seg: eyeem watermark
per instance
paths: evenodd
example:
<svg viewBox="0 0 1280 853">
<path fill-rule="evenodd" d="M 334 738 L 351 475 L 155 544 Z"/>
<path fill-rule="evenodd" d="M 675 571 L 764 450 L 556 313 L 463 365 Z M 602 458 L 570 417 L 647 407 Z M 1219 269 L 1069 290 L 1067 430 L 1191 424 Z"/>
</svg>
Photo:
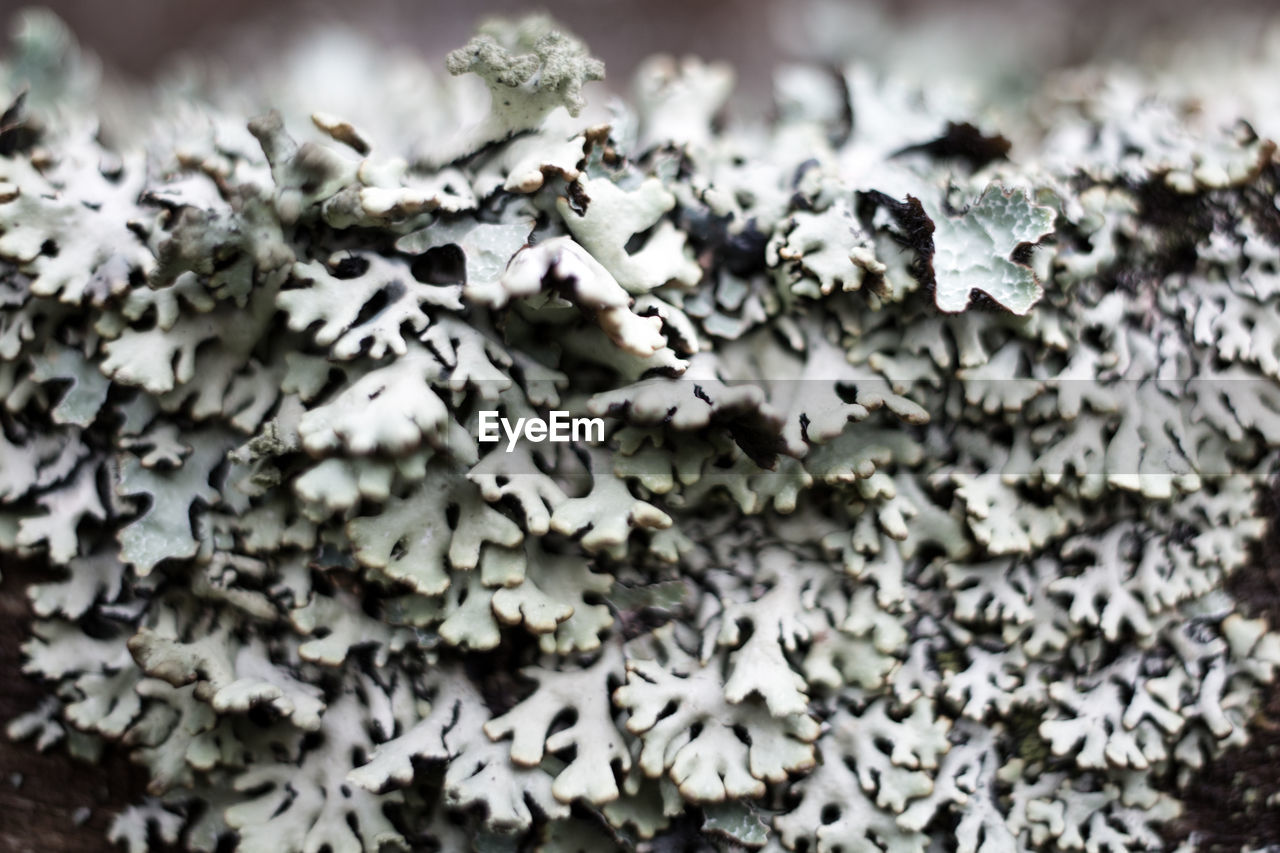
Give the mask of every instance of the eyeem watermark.
<svg viewBox="0 0 1280 853">
<path fill-rule="evenodd" d="M 549 411 L 549 418 L 533 417 L 520 417 L 513 423 L 493 409 L 478 412 L 478 441 L 482 443 L 500 442 L 504 433 L 507 439 L 506 452 L 512 452 L 518 440 L 522 437 L 531 442 L 603 442 L 605 434 L 605 420 L 598 417 L 571 417 L 569 411 L 557 410 Z"/>
</svg>

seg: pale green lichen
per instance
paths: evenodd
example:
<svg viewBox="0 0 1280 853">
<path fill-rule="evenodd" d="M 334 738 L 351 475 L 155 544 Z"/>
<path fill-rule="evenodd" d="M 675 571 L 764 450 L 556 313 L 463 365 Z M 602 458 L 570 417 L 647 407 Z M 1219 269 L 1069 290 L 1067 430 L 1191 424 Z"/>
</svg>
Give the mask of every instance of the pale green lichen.
<svg viewBox="0 0 1280 853">
<path fill-rule="evenodd" d="M 864 67 L 783 69 L 774 120 L 755 124 L 724 115 L 732 72 L 694 60 L 654 60 L 640 70 L 638 107 L 593 124 L 583 92 L 604 70 L 581 43 L 544 18 L 488 24 L 447 66 L 483 78 L 488 105 L 421 69 L 406 100 L 399 79 L 362 81 L 346 115 L 266 77 L 284 112 L 249 119 L 200 102 L 133 99 L 147 136 L 99 134 L 89 115 L 96 80 L 59 25 L 29 17 L 0 79 L 11 99 L 31 83 L 0 135 L 0 549 L 47 562 L 52 576 L 28 591 L 38 618 L 23 654 L 50 696 L 8 731 L 89 758 L 115 740 L 147 771 L 151 798 L 121 813 L 110 835 L 135 852 L 158 840 L 208 852 L 232 834 L 248 850 L 650 850 L 702 843 L 720 849 L 883 851 L 1151 850 L 1178 809 L 1177 790 L 1226 747 L 1247 742 L 1249 719 L 1280 660 L 1280 639 L 1225 592 L 1265 529 L 1259 502 L 1280 446 L 1280 252 L 1268 204 L 1279 187 L 1272 143 L 1233 124 L 1257 105 L 1243 98 L 1227 127 L 1181 111 L 1128 74 L 1042 83 L 1034 110 L 923 92 Z M 552 444 L 478 442 L 480 411 L 527 419 L 558 410 L 605 419 L 607 437 Z M 951 158 L 955 133 L 992 155 Z"/>
</svg>

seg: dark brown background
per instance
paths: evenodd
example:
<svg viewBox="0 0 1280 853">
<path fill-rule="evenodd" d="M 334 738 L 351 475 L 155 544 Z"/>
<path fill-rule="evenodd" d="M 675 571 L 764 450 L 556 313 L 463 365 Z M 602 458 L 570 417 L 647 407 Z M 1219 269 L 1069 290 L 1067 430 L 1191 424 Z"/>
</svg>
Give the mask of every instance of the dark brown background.
<svg viewBox="0 0 1280 853">
<path fill-rule="evenodd" d="M 14 744 L 2 733 L 9 720 L 35 707 L 43 693 L 41 685 L 22 676 L 20 644 L 27 638 L 31 612 L 24 592 L 26 585 L 50 578 L 35 564 L 16 561 L 0 555 L 0 710 L 0 851 L 7 853 L 55 853 L 110 849 L 105 836 L 115 812 L 142 795 L 146 782 L 145 774 L 130 764 L 121 752 L 110 753 L 101 765 L 94 766 L 71 760 L 59 746 L 46 755 L 38 754 L 30 744 Z M 88 821 L 76 826 L 76 812 L 86 806 L 89 810 Z"/>
<path fill-rule="evenodd" d="M 103 57 L 108 66 L 133 77 L 148 77 L 181 53 L 252 60 L 277 51 L 309 23 L 328 20 L 366 33 L 381 43 L 409 48 L 433 57 L 465 42 L 479 17 L 492 14 L 517 14 L 540 8 L 550 12 L 585 39 L 607 65 L 614 85 L 626 81 L 639 60 L 659 51 L 732 61 L 747 91 L 765 90 L 772 66 L 785 59 L 812 58 L 813 47 L 794 33 L 808 3 L 797 0 L 552 0 L 535 4 L 501 0 L 322 0 L 52 0 L 45 5 L 66 19 L 83 43 Z M 956 20 L 954 50 L 984 57 L 1006 54 L 1014 41 L 1018 52 L 1045 66 L 1075 64 L 1094 58 L 1138 58 L 1151 42 L 1165 36 L 1196 39 L 1216 36 L 1248 43 L 1262 32 L 1264 23 L 1276 20 L 1280 5 L 1263 0 L 1084 0 L 1057 3 L 1046 0 L 878 0 L 857 4 L 826 0 L 820 5 L 861 9 L 864 19 L 884 19 L 909 30 L 944 16 Z M 853 22 L 838 37 L 870 60 L 896 47 L 878 31 Z M 25 4 L 0 0 L 0 23 Z"/>
</svg>

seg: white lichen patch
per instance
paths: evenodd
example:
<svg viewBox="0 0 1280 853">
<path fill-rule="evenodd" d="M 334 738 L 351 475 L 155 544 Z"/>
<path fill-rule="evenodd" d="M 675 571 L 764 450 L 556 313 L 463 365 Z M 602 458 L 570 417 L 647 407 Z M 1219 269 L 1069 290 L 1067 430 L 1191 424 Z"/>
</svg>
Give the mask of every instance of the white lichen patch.
<svg viewBox="0 0 1280 853">
<path fill-rule="evenodd" d="M 104 92 L 56 21 L 27 17 L 0 83 L 0 319 L 0 551 L 44 562 L 49 576 L 28 591 L 37 618 L 21 654 L 48 697 L 7 731 L 91 759 L 113 740 L 147 773 L 149 797 L 120 813 L 108 836 L 138 853 L 155 844 L 297 853 L 418 849 L 508 851 L 789 850 L 900 853 L 1156 850 L 1189 779 L 1227 748 L 1249 742 L 1251 718 L 1280 661 L 1280 637 L 1228 592 L 1266 528 L 1263 497 L 1280 449 L 1280 179 L 1272 143 L 1249 129 L 1260 93 L 1187 111 L 1169 88 L 1117 70 L 1043 80 L 1024 102 L 982 87 L 965 98 L 862 65 L 783 68 L 774 104 L 736 116 L 727 66 L 659 57 L 640 67 L 634 105 L 587 109 L 604 64 L 548 18 L 490 22 L 446 63 L 457 81 L 340 41 L 318 41 L 331 92 L 286 61 L 253 94 L 281 109 L 256 118 L 227 109 L 244 84 L 190 82 L 184 98 L 132 90 L 124 128 L 91 112 Z"/>
</svg>

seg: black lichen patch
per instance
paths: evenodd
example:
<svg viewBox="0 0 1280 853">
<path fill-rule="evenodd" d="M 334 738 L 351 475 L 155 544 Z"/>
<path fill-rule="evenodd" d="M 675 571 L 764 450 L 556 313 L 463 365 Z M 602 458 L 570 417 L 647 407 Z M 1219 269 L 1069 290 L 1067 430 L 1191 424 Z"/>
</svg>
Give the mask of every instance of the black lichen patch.
<svg viewBox="0 0 1280 853">
<path fill-rule="evenodd" d="M 0 156 L 9 157 L 30 150 L 39 139 L 39 129 L 25 113 L 24 106 L 26 92 L 19 94 L 0 116 Z"/>
<path fill-rule="evenodd" d="M 916 153 L 922 153 L 936 160 L 956 160 L 964 162 L 975 171 L 995 161 L 1006 159 L 1011 148 L 1011 142 L 1001 134 L 986 135 L 976 126 L 968 122 L 948 122 L 946 131 L 936 139 L 901 149 L 894 156 Z"/>
<path fill-rule="evenodd" d="M 933 236 L 935 225 L 918 198 L 908 195 L 904 201 L 899 201 L 877 191 L 859 193 L 858 202 L 858 217 L 869 230 L 876 208 L 884 208 L 893 220 L 896 227 L 893 237 L 905 248 L 912 250 L 916 255 L 909 269 L 928 294 L 932 295 L 935 283 L 932 261 L 934 250 Z"/>
</svg>

